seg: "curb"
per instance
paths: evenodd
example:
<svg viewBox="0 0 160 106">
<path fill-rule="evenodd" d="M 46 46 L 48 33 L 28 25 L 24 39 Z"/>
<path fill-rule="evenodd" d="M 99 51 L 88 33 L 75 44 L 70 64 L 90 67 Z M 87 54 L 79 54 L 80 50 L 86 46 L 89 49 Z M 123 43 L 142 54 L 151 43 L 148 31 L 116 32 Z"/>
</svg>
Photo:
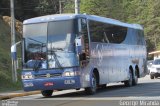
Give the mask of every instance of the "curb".
<svg viewBox="0 0 160 106">
<path fill-rule="evenodd" d="M 1 96 L 0 94 L 0 100 L 10 99 L 16 97 L 27 96 L 31 95 L 40 94 L 42 92 L 38 91 L 32 91 L 30 92 L 26 92 L 14 94 L 9 94 L 4 96 L 4 95 Z"/>
</svg>

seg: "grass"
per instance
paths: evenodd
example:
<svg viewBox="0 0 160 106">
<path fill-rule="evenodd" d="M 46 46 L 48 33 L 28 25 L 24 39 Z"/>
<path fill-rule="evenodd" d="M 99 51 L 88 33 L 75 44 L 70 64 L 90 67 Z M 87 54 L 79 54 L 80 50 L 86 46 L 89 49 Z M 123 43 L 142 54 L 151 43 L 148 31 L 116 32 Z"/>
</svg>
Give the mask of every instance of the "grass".
<svg viewBox="0 0 160 106">
<path fill-rule="evenodd" d="M 14 83 L 12 81 L 11 63 L 11 56 L 10 51 L 11 41 L 10 26 L 2 20 L 1 15 L 0 18 L 0 92 L 8 91 L 13 90 L 17 90 L 21 89 L 20 73 L 20 69 L 18 72 L 18 76 L 19 78 L 18 82 Z M 19 33 L 15 34 L 18 35 L 18 34 Z"/>
</svg>

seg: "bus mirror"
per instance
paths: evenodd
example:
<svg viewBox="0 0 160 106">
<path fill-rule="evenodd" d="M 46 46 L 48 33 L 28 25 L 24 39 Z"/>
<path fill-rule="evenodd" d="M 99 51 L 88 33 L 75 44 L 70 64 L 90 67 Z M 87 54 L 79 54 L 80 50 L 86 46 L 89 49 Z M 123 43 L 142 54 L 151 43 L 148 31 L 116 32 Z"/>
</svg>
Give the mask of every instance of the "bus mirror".
<svg viewBox="0 0 160 106">
<path fill-rule="evenodd" d="M 16 44 L 13 44 L 11 47 L 11 55 L 13 60 L 17 60 L 17 59 L 16 46 Z"/>
<path fill-rule="evenodd" d="M 23 41 L 20 41 L 16 43 L 11 46 L 11 55 L 13 60 L 17 60 L 17 48 L 16 50 L 17 45 L 21 43 Z"/>
<path fill-rule="evenodd" d="M 81 35 L 79 38 L 78 36 L 75 40 L 76 50 L 77 54 L 82 54 L 84 42 L 83 44 L 83 37 Z"/>
</svg>

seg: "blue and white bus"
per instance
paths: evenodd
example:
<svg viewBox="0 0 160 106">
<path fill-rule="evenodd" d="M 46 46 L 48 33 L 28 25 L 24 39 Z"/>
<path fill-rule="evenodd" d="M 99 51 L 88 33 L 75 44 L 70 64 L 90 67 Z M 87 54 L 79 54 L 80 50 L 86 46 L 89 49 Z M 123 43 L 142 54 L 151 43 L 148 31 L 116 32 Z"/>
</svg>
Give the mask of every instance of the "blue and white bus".
<svg viewBox="0 0 160 106">
<path fill-rule="evenodd" d="M 34 18 L 23 21 L 23 38 L 22 49 L 23 53 L 22 57 L 23 63 L 22 78 L 23 86 L 25 91 L 41 90 L 43 96 L 51 96 L 54 90 L 58 90 L 77 89 L 84 88 L 87 94 L 94 94 L 99 87 L 105 88 L 107 83 L 120 82 L 127 86 L 132 86 L 138 84 L 138 78 L 143 77 L 147 74 L 146 69 L 146 44 L 144 38 L 143 28 L 137 24 L 130 24 L 126 23 L 116 20 L 108 18 L 93 15 L 73 14 L 58 14 L 56 15 L 51 15 L 39 17 Z"/>
</svg>

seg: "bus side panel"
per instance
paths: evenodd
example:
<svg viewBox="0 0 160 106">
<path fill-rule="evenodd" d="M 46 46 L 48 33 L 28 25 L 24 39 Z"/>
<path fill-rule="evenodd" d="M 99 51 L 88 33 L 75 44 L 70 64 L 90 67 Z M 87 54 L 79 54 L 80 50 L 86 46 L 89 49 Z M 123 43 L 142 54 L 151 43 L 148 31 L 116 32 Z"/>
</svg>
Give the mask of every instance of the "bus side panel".
<svg viewBox="0 0 160 106">
<path fill-rule="evenodd" d="M 103 84 L 111 82 L 116 82 L 128 80 L 129 76 L 129 67 L 132 66 L 134 72 L 135 70 L 135 69 L 136 64 L 139 68 L 140 73 L 140 77 L 146 75 L 144 74 L 144 70 L 143 68 L 145 64 L 144 63 L 146 57 L 145 56 L 145 46 L 138 45 L 140 46 L 135 45 L 119 44 L 114 44 L 96 43 L 91 43 L 92 47 L 91 48 L 91 55 L 90 66 L 93 66 L 98 69 L 100 77 L 100 84 Z"/>
</svg>

